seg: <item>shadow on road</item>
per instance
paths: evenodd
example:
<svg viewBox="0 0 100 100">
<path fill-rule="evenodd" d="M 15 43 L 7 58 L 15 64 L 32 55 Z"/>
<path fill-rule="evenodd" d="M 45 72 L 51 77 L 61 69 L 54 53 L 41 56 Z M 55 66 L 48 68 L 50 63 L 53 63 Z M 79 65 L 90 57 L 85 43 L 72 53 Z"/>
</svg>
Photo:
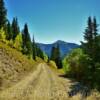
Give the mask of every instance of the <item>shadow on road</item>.
<svg viewBox="0 0 100 100">
<path fill-rule="evenodd" d="M 85 86 L 78 82 L 77 82 L 74 80 L 70 78 L 69 78 L 65 75 L 59 75 L 59 77 L 67 78 L 72 81 L 70 82 L 73 83 L 70 87 L 70 91 L 68 93 L 69 97 L 72 97 L 78 94 L 79 92 L 82 96 L 82 98 L 86 98 L 86 97 L 91 95 L 91 89 L 89 87 Z"/>
<path fill-rule="evenodd" d="M 70 98 L 71 97 L 77 95 L 79 92 L 82 96 L 82 98 L 85 98 L 91 94 L 91 89 L 87 87 L 80 84 L 80 83 L 76 83 L 72 85 L 71 85 L 70 89 L 71 89 L 68 93 Z"/>
</svg>

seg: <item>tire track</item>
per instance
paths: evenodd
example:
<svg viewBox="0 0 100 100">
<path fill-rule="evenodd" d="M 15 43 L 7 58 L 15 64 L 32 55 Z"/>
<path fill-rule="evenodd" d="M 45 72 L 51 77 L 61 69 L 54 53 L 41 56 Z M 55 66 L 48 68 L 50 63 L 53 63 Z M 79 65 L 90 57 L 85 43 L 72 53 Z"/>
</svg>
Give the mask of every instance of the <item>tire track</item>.
<svg viewBox="0 0 100 100">
<path fill-rule="evenodd" d="M 0 100 L 73 100 L 76 98 L 72 99 L 74 98 L 69 98 L 68 95 L 69 88 L 71 84 L 69 80 L 67 79 L 64 80 L 64 79 L 57 76 L 50 68 L 46 63 L 42 63 L 38 65 L 37 64 L 37 68 L 36 71 L 32 72 L 24 79 L 14 86 L 0 93 Z M 81 99 L 77 99 L 75 100 L 79 100 Z"/>
<path fill-rule="evenodd" d="M 1 93 L 0 94 L 0 100 L 30 100 L 26 98 L 28 98 L 28 95 L 30 95 L 32 91 L 32 87 L 36 85 L 37 85 L 39 78 L 42 72 L 42 68 L 40 63 L 37 67 L 38 67 L 37 70 L 32 73 L 29 74 L 25 79 L 21 81 L 13 87 L 10 88 L 6 90 Z"/>
</svg>

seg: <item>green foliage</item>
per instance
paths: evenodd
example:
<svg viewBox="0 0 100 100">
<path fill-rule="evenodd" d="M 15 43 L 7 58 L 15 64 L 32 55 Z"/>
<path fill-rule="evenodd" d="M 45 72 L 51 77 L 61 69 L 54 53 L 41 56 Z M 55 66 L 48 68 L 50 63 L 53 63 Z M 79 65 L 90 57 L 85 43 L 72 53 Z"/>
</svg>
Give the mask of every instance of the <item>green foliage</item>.
<svg viewBox="0 0 100 100">
<path fill-rule="evenodd" d="M 63 68 L 67 75 L 68 75 L 75 78 L 79 81 L 85 84 L 85 85 L 89 85 L 89 87 L 94 88 L 99 88 L 100 90 L 99 82 L 100 84 L 100 74 L 99 76 L 100 72 L 100 36 L 98 35 L 98 31 L 97 26 L 98 26 L 96 22 L 96 20 L 95 16 L 92 22 L 91 17 L 89 17 L 88 20 L 88 25 L 85 31 L 84 36 L 84 40 L 86 41 L 82 42 L 81 48 L 75 49 L 66 57 L 64 58 L 63 63 Z"/>
<path fill-rule="evenodd" d="M 32 46 L 31 41 L 29 41 L 26 43 L 27 47 L 26 45 L 27 49 L 26 55 L 28 56 L 28 58 L 32 59 Z"/>
<path fill-rule="evenodd" d="M 14 47 L 18 50 L 21 51 L 22 49 L 22 34 L 18 34 L 15 39 L 14 43 Z"/>
<path fill-rule="evenodd" d="M 6 26 L 6 38 L 7 40 L 11 40 L 13 37 L 11 26 L 9 20 Z"/>
<path fill-rule="evenodd" d="M 97 78 L 95 81 L 95 77 L 99 77 L 95 75 L 98 74 L 98 69 L 99 67 L 100 69 L 100 65 L 98 68 L 97 66 L 98 63 L 99 65 L 100 61 L 100 53 L 99 55 L 100 49 L 100 39 L 98 33 L 98 29 L 97 29 L 98 27 L 95 16 L 92 22 L 91 17 L 89 17 L 88 20 L 88 27 L 86 29 L 85 33 L 84 38 L 86 42 L 84 42 L 86 43 L 82 42 L 82 48 L 85 54 L 89 56 L 91 60 L 90 59 L 89 64 L 86 65 L 88 65 L 87 68 L 89 66 L 88 74 L 90 71 L 90 74 L 86 76 L 89 77 L 90 81 L 91 85 L 90 83 L 91 87 L 94 87 L 95 86 L 95 82 L 99 83 L 96 81 L 100 78 Z"/>
<path fill-rule="evenodd" d="M 63 61 L 64 68 L 63 68 L 67 75 L 71 75 L 70 76 L 75 78 L 80 81 L 84 83 L 90 82 L 91 80 L 91 74 L 92 74 L 90 69 L 91 67 L 91 62 L 90 64 L 91 60 L 91 59 L 88 55 L 84 54 L 83 50 L 80 48 L 76 49 L 74 49 Z"/>
<path fill-rule="evenodd" d="M 14 43 L 12 39 L 10 40 L 9 40 L 7 44 L 11 47 L 13 48 L 14 47 Z"/>
<path fill-rule="evenodd" d="M 66 74 L 70 73 L 69 72 L 69 68 L 70 68 L 69 64 L 67 60 L 69 56 L 67 56 L 63 59 L 62 63 L 63 65 L 63 69 Z"/>
<path fill-rule="evenodd" d="M 34 37 L 33 35 L 32 47 L 33 55 L 33 59 L 36 60 L 36 46 L 34 38 Z"/>
<path fill-rule="evenodd" d="M 65 64 L 64 67 L 65 72 L 69 72 L 69 73 L 74 75 L 75 73 L 76 75 L 76 71 L 78 71 L 80 66 L 79 65 L 79 59 L 82 54 L 82 50 L 80 49 L 76 49 L 74 50 L 64 59 L 63 63 Z"/>
<path fill-rule="evenodd" d="M 49 62 L 49 66 L 54 69 L 57 69 L 56 63 L 54 61 L 50 60 Z"/>
<path fill-rule="evenodd" d="M 85 53 L 87 54 L 92 58 L 94 59 L 92 60 L 95 60 L 96 52 L 97 45 L 98 43 L 96 39 L 96 38 L 98 35 L 97 31 L 98 32 L 96 20 L 95 16 L 93 22 L 92 21 L 91 17 L 89 17 L 88 20 L 88 25 L 86 29 L 84 34 L 84 38 L 85 42 L 82 42 L 82 47 Z"/>
<path fill-rule="evenodd" d="M 1 28 L 0 31 L 0 41 L 6 42 L 6 36 L 5 32 L 3 28 Z"/>
<path fill-rule="evenodd" d="M 62 63 L 60 55 L 60 51 L 59 46 L 58 44 L 57 47 L 52 47 L 50 60 L 56 61 L 55 62 L 58 67 L 58 68 L 62 68 Z"/>
<path fill-rule="evenodd" d="M 56 59 L 56 55 L 55 51 L 56 53 L 56 49 L 53 45 L 51 52 L 51 56 L 50 59 L 54 61 Z"/>
<path fill-rule="evenodd" d="M 38 47 L 36 47 L 36 52 L 37 56 L 44 60 L 44 54 L 42 50 Z"/>
<path fill-rule="evenodd" d="M 16 37 L 20 32 L 20 31 L 17 18 L 13 18 L 12 25 L 12 29 L 11 27 L 12 31 L 12 37 L 14 41 Z"/>
<path fill-rule="evenodd" d="M 32 45 L 30 35 L 28 29 L 28 25 L 26 23 L 24 26 L 23 34 L 22 34 L 23 46 L 22 44 L 23 50 L 23 54 L 25 54 L 30 58 L 32 58 Z"/>
<path fill-rule="evenodd" d="M 47 54 L 43 52 L 44 60 L 46 62 L 48 62 L 48 58 Z"/>
</svg>

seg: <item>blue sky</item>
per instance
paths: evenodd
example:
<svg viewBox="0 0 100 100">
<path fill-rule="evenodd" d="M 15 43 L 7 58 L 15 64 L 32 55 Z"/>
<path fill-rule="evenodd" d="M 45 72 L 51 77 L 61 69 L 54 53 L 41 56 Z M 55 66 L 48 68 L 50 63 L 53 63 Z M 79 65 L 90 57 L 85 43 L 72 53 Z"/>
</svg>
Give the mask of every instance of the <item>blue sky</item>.
<svg viewBox="0 0 100 100">
<path fill-rule="evenodd" d="M 13 17 L 17 16 L 21 29 L 23 29 L 24 23 L 26 23 L 27 22 L 29 27 L 29 31 L 32 37 L 33 33 L 37 42 L 47 43 L 51 43 L 57 40 L 63 40 L 69 42 L 81 43 L 80 42 L 82 39 L 83 41 L 83 33 L 86 26 L 86 24 L 88 16 L 95 16 L 97 17 L 98 25 L 100 22 L 100 0 L 5 0 L 6 6 L 6 7 L 8 10 L 8 18 L 11 22 L 13 18 Z"/>
</svg>

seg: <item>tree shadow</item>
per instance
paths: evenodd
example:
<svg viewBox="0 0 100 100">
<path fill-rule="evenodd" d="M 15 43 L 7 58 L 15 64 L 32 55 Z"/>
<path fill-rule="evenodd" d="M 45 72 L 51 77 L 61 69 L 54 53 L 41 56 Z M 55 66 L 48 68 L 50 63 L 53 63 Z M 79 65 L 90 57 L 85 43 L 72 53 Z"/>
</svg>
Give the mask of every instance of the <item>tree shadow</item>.
<svg viewBox="0 0 100 100">
<path fill-rule="evenodd" d="M 60 74 L 62 75 L 59 75 L 59 77 L 67 78 L 68 77 L 64 74 Z"/>
<path fill-rule="evenodd" d="M 69 76 L 63 75 L 59 75 L 59 77 L 67 78 L 72 81 L 70 82 L 73 83 L 70 87 L 70 91 L 68 91 L 69 98 L 70 97 L 72 97 L 78 94 L 79 92 L 81 94 L 82 98 L 86 98 L 86 97 L 91 95 L 91 88 L 88 86 L 83 85 L 79 82 L 76 82 L 76 80 L 72 78 L 67 77 Z"/>
<path fill-rule="evenodd" d="M 88 87 L 84 86 L 78 82 L 76 83 L 72 85 L 71 84 L 70 91 L 68 93 L 69 97 L 71 97 L 77 95 L 79 92 L 81 94 L 82 98 L 85 98 L 91 94 L 91 89 Z"/>
</svg>

